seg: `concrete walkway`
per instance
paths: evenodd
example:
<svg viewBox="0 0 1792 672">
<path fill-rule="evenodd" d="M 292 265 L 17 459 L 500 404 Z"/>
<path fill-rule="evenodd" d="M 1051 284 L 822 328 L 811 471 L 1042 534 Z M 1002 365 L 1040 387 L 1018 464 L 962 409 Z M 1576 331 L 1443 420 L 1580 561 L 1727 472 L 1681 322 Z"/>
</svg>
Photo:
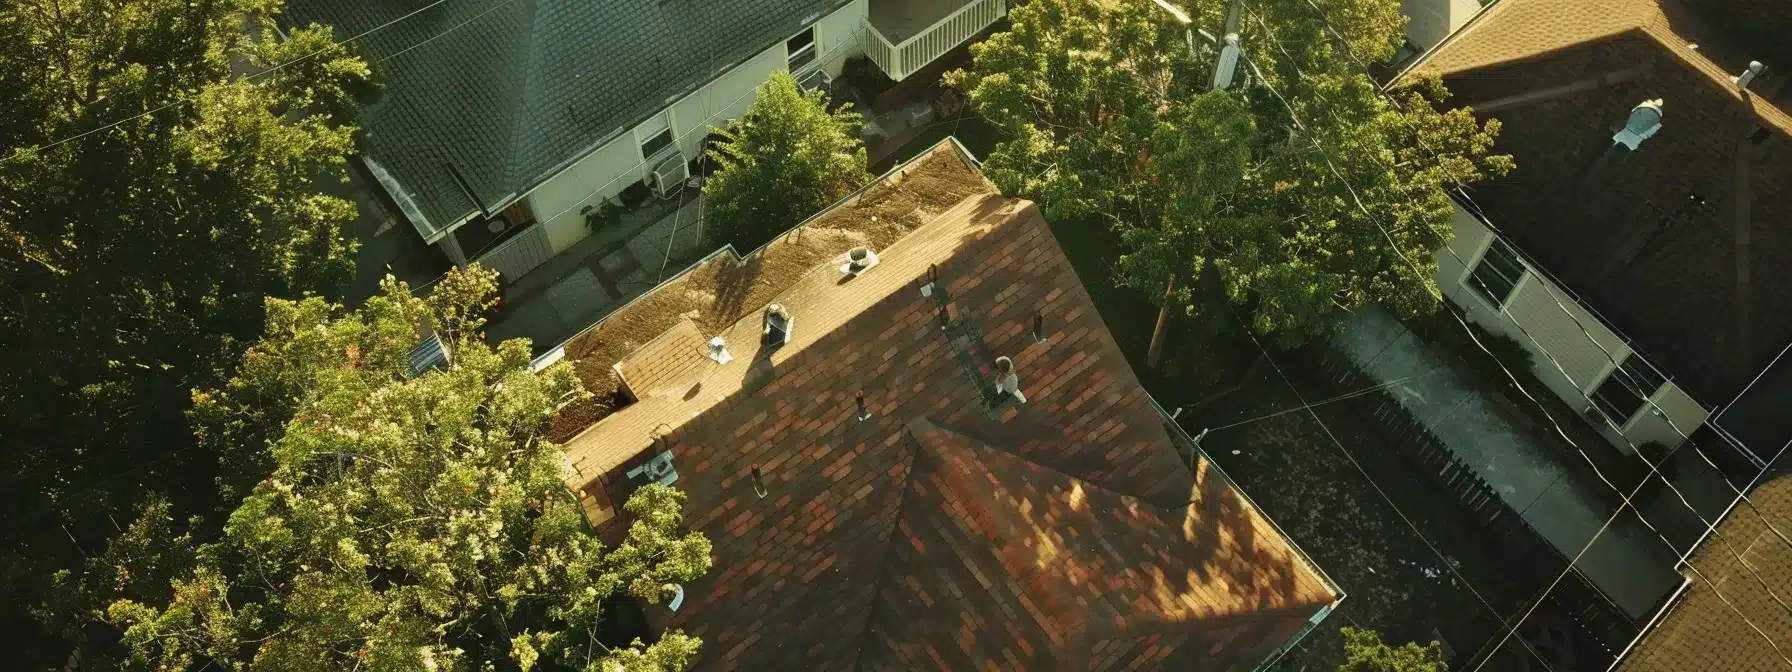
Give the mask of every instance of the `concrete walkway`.
<svg viewBox="0 0 1792 672">
<path fill-rule="evenodd" d="M 1446 364 L 1445 360 L 1385 311 L 1361 310 L 1336 340 L 1339 347 L 1370 376 L 1381 382 L 1430 372 L 1393 389 L 1401 405 L 1469 466 L 1566 558 L 1576 558 L 1613 512 L 1606 499 L 1569 474 L 1563 461 L 1580 458 L 1569 448 L 1552 446 L 1516 423 L 1494 394 L 1475 389 Z M 1682 579 L 1676 571 L 1677 554 L 1641 523 L 1632 509 L 1628 509 L 1588 547 L 1575 566 L 1633 618 L 1644 619 Z"/>
<path fill-rule="evenodd" d="M 684 264 L 702 255 L 700 218 L 703 198 L 699 196 L 669 215 L 627 237 L 594 235 L 585 239 L 504 288 L 505 306 L 502 314 L 487 325 L 487 339 L 494 343 L 513 338 L 530 338 L 536 356 L 558 346 L 609 313 L 683 268 Z"/>
</svg>

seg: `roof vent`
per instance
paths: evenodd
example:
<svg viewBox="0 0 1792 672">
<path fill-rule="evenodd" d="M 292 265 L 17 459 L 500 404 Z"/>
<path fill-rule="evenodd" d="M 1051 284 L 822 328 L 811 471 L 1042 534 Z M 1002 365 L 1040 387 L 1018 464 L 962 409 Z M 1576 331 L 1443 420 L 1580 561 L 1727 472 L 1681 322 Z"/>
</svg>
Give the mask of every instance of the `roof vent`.
<svg viewBox="0 0 1792 672">
<path fill-rule="evenodd" d="M 1765 65 L 1758 61 L 1751 61 L 1745 71 L 1739 75 L 1731 78 L 1732 81 L 1739 91 L 1747 91 L 1750 85 L 1761 72 L 1765 70 Z"/>
<path fill-rule="evenodd" d="M 843 274 L 856 277 L 877 264 L 879 260 L 876 254 L 867 247 L 858 247 L 847 252 L 843 259 L 841 270 Z"/>
<path fill-rule="evenodd" d="M 707 356 L 719 364 L 726 364 L 733 359 L 732 355 L 726 350 L 725 340 L 722 336 L 717 336 L 708 341 Z"/>
<path fill-rule="evenodd" d="M 870 415 L 863 390 L 859 390 L 856 395 L 857 420 L 862 421 L 868 419 Z"/>
<path fill-rule="evenodd" d="M 1035 313 L 1032 331 L 1032 336 L 1035 343 L 1044 344 L 1047 340 L 1043 320 L 1043 311 Z"/>
<path fill-rule="evenodd" d="M 760 465 L 758 464 L 752 464 L 750 473 L 751 483 L 758 498 L 763 498 L 767 496 L 768 492 L 764 485 Z"/>
<path fill-rule="evenodd" d="M 793 324 L 793 320 L 788 311 L 779 304 L 770 304 L 765 310 L 763 330 L 763 338 L 765 345 L 778 346 L 786 344 L 790 341 Z"/>
<path fill-rule="evenodd" d="M 1026 403 L 1026 399 L 1023 393 L 1018 388 L 1018 376 L 1011 358 L 1003 356 L 996 359 L 995 366 L 997 371 L 996 394 L 998 398 L 1010 396 L 1019 403 Z"/>
<path fill-rule="evenodd" d="M 1613 136 L 1613 142 L 1624 146 L 1634 152 L 1643 141 L 1655 135 L 1662 127 L 1662 99 L 1645 100 L 1632 109 L 1624 127 Z"/>
</svg>

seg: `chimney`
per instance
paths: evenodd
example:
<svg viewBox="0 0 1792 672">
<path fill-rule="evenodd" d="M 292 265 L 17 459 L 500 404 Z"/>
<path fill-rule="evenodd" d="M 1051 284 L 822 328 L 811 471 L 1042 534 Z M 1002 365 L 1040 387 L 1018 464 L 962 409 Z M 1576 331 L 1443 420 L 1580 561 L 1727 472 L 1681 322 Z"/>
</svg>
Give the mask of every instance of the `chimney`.
<svg viewBox="0 0 1792 672">
<path fill-rule="evenodd" d="M 763 331 L 764 341 L 767 345 L 778 346 L 786 344 L 790 341 L 793 322 L 789 312 L 779 304 L 770 304 L 765 311 Z"/>
<path fill-rule="evenodd" d="M 844 274 L 856 277 L 879 262 L 877 255 L 867 247 L 858 247 L 848 251 L 845 256 L 841 270 Z"/>
<path fill-rule="evenodd" d="M 1026 403 L 1026 398 L 1019 388 L 1018 383 L 1018 376 L 1011 358 L 1003 356 L 996 359 L 995 366 L 997 371 L 996 394 L 998 398 L 1011 396 L 1019 403 Z"/>
<path fill-rule="evenodd" d="M 1765 68 L 1764 64 L 1758 61 L 1751 61 L 1745 71 L 1739 75 L 1731 78 L 1732 81 L 1739 91 L 1748 91 L 1750 85 Z"/>
<path fill-rule="evenodd" d="M 732 355 L 726 350 L 724 337 L 716 336 L 708 342 L 707 356 L 719 364 L 726 364 L 733 359 Z"/>
</svg>

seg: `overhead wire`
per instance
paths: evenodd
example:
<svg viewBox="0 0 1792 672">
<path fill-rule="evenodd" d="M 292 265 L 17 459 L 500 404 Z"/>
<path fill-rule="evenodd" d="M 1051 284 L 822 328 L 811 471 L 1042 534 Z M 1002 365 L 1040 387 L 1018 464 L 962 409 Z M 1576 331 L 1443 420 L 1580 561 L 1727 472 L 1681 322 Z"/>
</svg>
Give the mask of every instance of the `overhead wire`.
<svg viewBox="0 0 1792 672">
<path fill-rule="evenodd" d="M 1619 489 L 1607 478 L 1599 470 L 1597 466 L 1591 459 L 1566 433 L 1548 412 L 1546 408 L 1527 390 L 1523 386 L 1512 372 L 1506 368 L 1503 362 L 1499 362 L 1498 358 L 1479 341 L 1468 327 L 1461 317 L 1456 315 L 1454 311 L 1451 311 L 1452 316 L 1459 322 L 1478 346 L 1491 357 L 1493 357 L 1495 361 L 1511 380 L 1512 383 L 1528 398 L 1542 410 L 1555 428 L 1558 434 L 1581 454 L 1583 458 L 1587 460 L 1601 480 L 1619 494 L 1622 499 L 1622 504 L 1614 511 L 1613 516 L 1606 521 L 1593 536 L 1575 557 L 1570 560 L 1569 564 L 1563 571 L 1550 585 L 1545 592 L 1546 593 L 1554 588 L 1562 579 L 1566 577 L 1567 573 L 1573 570 L 1574 566 L 1605 530 L 1609 528 L 1612 522 L 1614 522 L 1625 507 L 1629 507 L 1637 511 L 1637 517 L 1666 544 L 1678 554 L 1678 550 L 1674 548 L 1673 544 L 1643 516 L 1640 508 L 1635 507 L 1631 500 L 1640 490 L 1642 486 L 1646 484 L 1646 479 L 1638 484 L 1637 488 L 1627 495 Z M 1291 119 L 1297 130 L 1307 135 L 1314 145 L 1320 152 L 1321 157 L 1325 162 L 1333 174 L 1347 190 L 1350 194 L 1357 207 L 1370 217 L 1377 227 L 1393 248 L 1396 253 L 1400 255 L 1403 260 L 1412 265 L 1415 272 L 1419 273 L 1422 278 L 1425 275 L 1421 267 L 1417 264 L 1411 261 L 1399 248 L 1389 231 L 1377 221 L 1373 220 L 1374 216 L 1361 201 L 1360 197 L 1355 190 L 1343 176 L 1331 159 L 1329 155 L 1324 152 L 1324 148 L 1320 146 L 1317 139 L 1300 121 L 1293 107 L 1268 81 L 1257 69 L 1255 62 L 1247 57 L 1243 58 L 1251 69 L 1258 74 L 1258 78 L 1264 82 L 1265 87 L 1269 89 L 1288 111 Z M 1758 634 L 1769 643 L 1769 644 L 1788 666 L 1792 668 L 1792 659 L 1788 659 L 1774 640 L 1769 636 L 1757 625 L 1731 603 L 1728 598 L 1722 595 L 1721 591 L 1717 591 L 1716 586 L 1708 578 L 1704 577 L 1703 573 L 1689 563 L 1685 563 L 1690 569 L 1709 585 L 1712 585 L 1714 591 L 1723 602 Z M 1541 600 L 1537 601 L 1520 617 L 1519 621 L 1512 624 L 1512 626 L 1501 639 L 1499 643 L 1495 648 L 1507 641 L 1516 630 L 1529 615 L 1541 604 Z M 1266 21 L 1260 15 L 1256 15 L 1257 22 L 1263 26 L 1266 36 L 1275 41 L 1273 33 L 1269 28 Z M 1783 605 L 1786 604 L 1777 595 L 1773 595 L 1771 588 L 1768 588 L 1766 582 L 1760 578 L 1759 574 L 1755 572 L 1755 578 L 1775 599 Z M 1442 297 L 1441 292 L 1435 287 L 1430 287 L 1431 290 L 1437 300 L 1447 308 L 1449 304 L 1447 300 Z M 1682 502 L 1687 504 L 1690 509 L 1703 520 L 1702 515 L 1686 501 L 1683 495 L 1680 495 Z M 1650 464 L 1651 470 L 1654 474 L 1659 475 L 1659 472 L 1654 469 L 1654 465 Z M 1715 533 L 1715 526 L 1707 524 L 1707 528 Z M 1678 494 L 1678 490 L 1673 487 L 1670 481 L 1667 485 Z M 1536 343 L 1534 336 L 1531 339 L 1541 351 L 1541 345 Z M 1549 356 L 1547 352 L 1544 353 L 1554 362 L 1553 356 Z M 1298 74 L 1298 66 L 1290 66 L 1295 68 Z M 1745 568 L 1748 567 L 1747 562 L 1743 562 Z M 1328 21 L 1327 26 L 1328 30 L 1331 30 Z M 1332 30 L 1334 36 L 1337 36 L 1335 30 Z M 1434 159 L 1438 155 L 1433 152 Z M 1484 658 L 1482 665 L 1487 662 Z M 1735 550 L 1730 549 L 1733 555 Z M 1344 49 L 1348 54 L 1348 48 Z M 1454 249 L 1450 251 L 1454 255 Z M 1287 53 L 1284 47 L 1283 52 Z M 1422 145 L 1422 137 L 1420 141 Z M 1739 560 L 1741 556 L 1737 556 Z M 1559 362 L 1557 365 L 1560 368 Z"/>
</svg>

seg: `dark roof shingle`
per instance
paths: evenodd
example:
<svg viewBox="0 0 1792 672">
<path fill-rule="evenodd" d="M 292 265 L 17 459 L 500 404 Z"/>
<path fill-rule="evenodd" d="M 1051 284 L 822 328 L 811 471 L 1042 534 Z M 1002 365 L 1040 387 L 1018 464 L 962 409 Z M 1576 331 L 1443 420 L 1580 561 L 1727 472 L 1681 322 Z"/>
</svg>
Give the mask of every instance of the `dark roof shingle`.
<svg viewBox="0 0 1792 672">
<path fill-rule="evenodd" d="M 1492 225 L 1592 307 L 1639 351 L 1709 409 L 1727 403 L 1792 339 L 1792 313 L 1776 308 L 1792 302 L 1792 275 L 1771 272 L 1792 264 L 1792 162 L 1792 120 L 1774 100 L 1784 80 L 1765 75 L 1750 93 L 1739 93 L 1728 78 L 1747 63 L 1729 43 L 1673 0 L 1619 0 L 1602 4 L 1569 0 L 1501 0 L 1415 68 L 1443 76 L 1457 103 L 1503 123 L 1496 150 L 1513 155 L 1517 167 L 1510 175 L 1473 186 L 1469 193 Z M 1627 156 L 1611 152 L 1612 136 L 1635 105 L 1657 97 L 1665 102 L 1662 131 Z"/>
</svg>

